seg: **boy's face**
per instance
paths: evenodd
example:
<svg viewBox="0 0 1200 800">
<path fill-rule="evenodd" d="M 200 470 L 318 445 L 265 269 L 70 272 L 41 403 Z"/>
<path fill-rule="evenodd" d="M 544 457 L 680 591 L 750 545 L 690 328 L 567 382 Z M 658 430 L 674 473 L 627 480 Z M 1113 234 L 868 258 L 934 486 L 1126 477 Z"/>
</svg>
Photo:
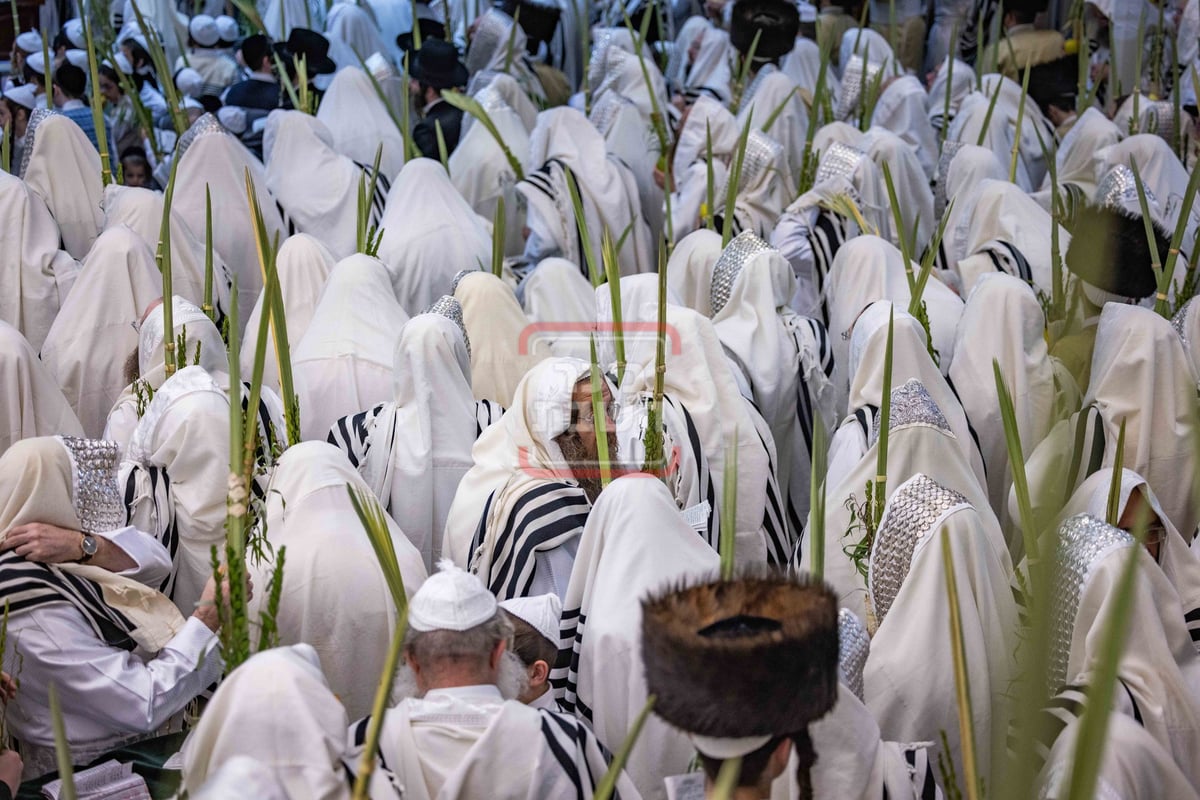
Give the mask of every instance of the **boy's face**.
<svg viewBox="0 0 1200 800">
<path fill-rule="evenodd" d="M 126 160 L 122 162 L 123 176 L 124 185 L 132 187 L 149 188 L 149 183 L 146 165 L 141 161 Z"/>
</svg>

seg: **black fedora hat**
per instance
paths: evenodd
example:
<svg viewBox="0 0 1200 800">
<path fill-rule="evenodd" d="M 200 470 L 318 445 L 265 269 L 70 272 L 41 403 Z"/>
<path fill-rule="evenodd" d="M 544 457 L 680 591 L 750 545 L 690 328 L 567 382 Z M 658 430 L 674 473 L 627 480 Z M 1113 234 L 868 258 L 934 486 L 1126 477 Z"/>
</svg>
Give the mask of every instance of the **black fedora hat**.
<svg viewBox="0 0 1200 800">
<path fill-rule="evenodd" d="M 328 56 L 329 46 L 329 40 L 315 30 L 297 27 L 292 30 L 286 43 L 286 52 L 295 57 L 303 56 L 306 60 L 308 74 L 328 74 L 336 71 L 336 63 Z"/>
<path fill-rule="evenodd" d="M 422 18 L 418 20 L 418 28 L 422 43 L 434 39 L 446 40 L 445 27 L 439 20 Z M 399 34 L 396 38 L 397 45 L 406 53 L 413 53 L 413 35 L 411 31 Z"/>
<path fill-rule="evenodd" d="M 411 77 L 438 90 L 465 86 L 468 79 L 468 70 L 458 58 L 457 50 L 449 43 L 440 39 L 431 39 L 422 42 L 422 46 L 415 54 L 410 69 Z"/>
</svg>

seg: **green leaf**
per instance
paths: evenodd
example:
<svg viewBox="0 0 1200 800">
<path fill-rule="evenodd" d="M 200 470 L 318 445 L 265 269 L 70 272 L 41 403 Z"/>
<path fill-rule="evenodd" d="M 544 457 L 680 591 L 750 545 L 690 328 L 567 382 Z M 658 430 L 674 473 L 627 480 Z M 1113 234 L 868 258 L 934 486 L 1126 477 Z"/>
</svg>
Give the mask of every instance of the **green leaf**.
<svg viewBox="0 0 1200 800">
<path fill-rule="evenodd" d="M 731 800 L 737 787 L 741 774 L 742 756 L 724 760 L 718 773 L 710 800 Z"/>
<path fill-rule="evenodd" d="M 612 479 L 612 466 L 608 449 L 606 408 L 603 398 L 603 377 L 597 361 L 597 355 L 594 335 L 590 340 L 591 369 L 590 367 L 591 401 L 593 416 L 594 432 L 599 460 L 601 487 L 607 487 Z"/>
<path fill-rule="evenodd" d="M 162 311 L 164 327 L 164 349 L 165 373 L 168 378 L 176 372 L 176 364 L 174 352 L 175 346 L 173 331 L 173 291 L 170 222 L 170 214 L 179 159 L 173 158 L 163 201 L 163 209 L 160 225 L 159 240 L 156 252 L 156 262 L 161 274 L 162 290 Z"/>
<path fill-rule="evenodd" d="M 997 81 L 996 89 L 991 97 L 976 144 L 978 146 L 983 146 L 987 134 L 990 130 L 991 120 L 999 97 L 1003 87 L 1002 81 Z M 983 88 L 982 81 L 979 85 Z"/>
<path fill-rule="evenodd" d="M 614 794 L 617 782 L 648 717 L 656 702 L 656 695 L 650 695 L 642 709 L 634 721 L 626 737 L 611 762 L 607 771 L 597 784 L 593 796 L 593 800 L 609 800 Z"/>
<path fill-rule="evenodd" d="M 51 683 L 48 689 L 49 703 L 55 746 L 56 761 L 60 779 L 62 783 L 60 798 L 64 800 L 76 800 L 77 796 L 70 747 L 65 730 L 60 702 L 56 685 Z"/>
<path fill-rule="evenodd" d="M 726 449 L 721 515 L 721 533 L 719 542 L 720 572 L 722 580 L 727 581 L 732 580 L 736 563 L 737 501 L 738 467 L 737 462 L 738 452 L 735 445 Z"/>
<path fill-rule="evenodd" d="M 81 18 L 85 35 L 90 79 L 92 115 L 101 163 L 101 172 L 102 184 L 106 186 L 112 183 L 111 162 L 107 139 L 107 130 L 103 114 L 103 99 L 99 87 L 98 65 L 95 46 L 90 25 L 90 14 L 82 12 Z"/>
<path fill-rule="evenodd" d="M 1165 267 L 1159 282 L 1155 311 L 1165 317 L 1170 318 L 1171 314 L 1166 302 L 1173 282 L 1184 234 L 1192 218 L 1192 210 L 1200 182 L 1200 170 L 1193 168 L 1190 172 L 1189 180 L 1180 211 L 1180 216 L 1172 236 Z M 1177 298 L 1179 306 L 1186 302 Z M 1189 270 L 1194 268 L 1189 264 Z"/>
<path fill-rule="evenodd" d="M 603 282 L 603 271 L 601 265 L 596 263 L 596 257 L 592 249 L 589 230 L 583 204 L 573 172 L 570 168 L 564 166 L 564 174 L 569 196 L 571 200 L 583 258 L 588 268 L 593 287 L 599 287 Z"/>
<path fill-rule="evenodd" d="M 1022 137 L 1023 123 L 1027 97 L 1031 62 L 1027 61 L 1022 80 L 1022 91 L 1018 108 L 1009 169 L 1009 183 L 1016 183 L 1017 169 L 1020 153 L 1019 148 Z"/>
<path fill-rule="evenodd" d="M 877 453 L 872 530 L 877 529 L 884 509 L 886 496 L 888 452 L 890 432 L 892 383 L 893 379 L 893 362 L 894 310 L 889 313 L 889 322 L 884 364 L 882 394 L 879 415 L 879 431 Z"/>
<path fill-rule="evenodd" d="M 819 416 L 814 416 L 812 448 L 810 456 L 811 469 L 810 476 L 810 552 L 811 574 L 818 580 L 823 579 L 826 532 L 825 517 L 826 504 L 827 438 L 824 422 Z"/>
<path fill-rule="evenodd" d="M 508 146 L 489 114 L 475 98 L 453 90 L 444 90 L 441 94 L 443 99 L 452 106 L 470 115 L 483 124 L 500 148 L 514 173 L 518 181 L 524 180 L 525 174 L 520 162 L 513 152 Z"/>
<path fill-rule="evenodd" d="M 618 386 L 623 384 L 626 365 L 626 358 L 624 337 L 623 310 L 621 303 L 620 273 L 617 252 L 609 232 L 606 228 L 602 234 L 602 247 L 601 254 L 607 283 L 609 287 L 613 319 L 613 331 L 616 357 L 617 379 Z"/>
<path fill-rule="evenodd" d="M 506 221 L 506 211 L 503 194 L 497 198 L 497 206 L 493 222 L 492 241 L 492 273 L 498 278 L 502 277 L 505 251 Z"/>
<path fill-rule="evenodd" d="M 1013 490 L 1016 495 L 1026 559 L 1035 563 L 1041 560 L 1037 540 L 1039 531 L 1030 498 L 1028 481 L 1025 468 L 1025 461 L 1013 402 L 1004 379 L 998 360 L 993 359 L 994 378 L 1004 430 L 1006 446 L 1013 482 Z"/>
<path fill-rule="evenodd" d="M 1149 249 L 1151 256 L 1151 267 L 1159 286 L 1162 287 L 1162 266 L 1161 255 L 1158 250 L 1157 239 L 1146 192 L 1136 160 L 1130 157 L 1130 167 L 1135 178 L 1135 184 Z M 1165 297 L 1159 298 L 1165 301 Z"/>
<path fill-rule="evenodd" d="M 448 155 L 447 148 L 443 132 L 441 127 L 440 120 L 435 119 L 435 133 L 439 159 L 448 176 L 450 175 L 450 170 L 448 162 Z"/>
<path fill-rule="evenodd" d="M 955 677 L 955 692 L 960 732 L 960 746 L 966 784 L 966 797 L 970 800 L 978 800 L 983 796 L 973 724 L 973 716 L 970 691 L 969 669 L 964 638 L 954 562 L 952 556 L 948 529 L 943 527 L 941 531 L 941 544 L 948 600 L 950 639 Z"/>
<path fill-rule="evenodd" d="M 732 238 L 736 204 L 744 161 L 752 120 L 748 115 L 738 141 L 731 169 L 727 178 L 722 233 L 722 249 L 727 247 Z"/>
<path fill-rule="evenodd" d="M 882 172 L 887 192 L 894 225 L 896 230 L 896 237 L 904 262 L 909 291 L 915 294 L 915 278 L 912 267 L 911 246 L 908 240 L 889 165 L 885 160 L 882 164 Z"/>
</svg>

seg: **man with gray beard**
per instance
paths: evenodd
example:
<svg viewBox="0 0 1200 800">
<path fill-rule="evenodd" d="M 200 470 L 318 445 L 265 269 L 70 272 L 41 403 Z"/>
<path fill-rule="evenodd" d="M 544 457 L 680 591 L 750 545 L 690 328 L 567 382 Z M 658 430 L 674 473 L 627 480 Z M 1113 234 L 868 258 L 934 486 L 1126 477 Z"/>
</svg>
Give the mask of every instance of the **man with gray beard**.
<svg viewBox="0 0 1200 800">
<path fill-rule="evenodd" d="M 400 797 L 413 800 L 447 797 L 533 798 L 591 798 L 596 783 L 608 770 L 606 755 L 586 726 L 571 716 L 526 706 L 517 700 L 524 682 L 524 668 L 510 649 L 513 627 L 493 596 L 476 577 L 443 560 L 441 571 L 430 577 L 414 595 L 409 606 L 405 658 L 395 693 L 404 697 L 386 712 L 379 742 L 378 762 L 369 787 L 371 798 Z M 370 717 L 352 726 L 345 762 L 352 771 L 359 765 Z M 623 773 L 617 782 L 621 798 L 638 798 L 637 792 Z"/>
</svg>

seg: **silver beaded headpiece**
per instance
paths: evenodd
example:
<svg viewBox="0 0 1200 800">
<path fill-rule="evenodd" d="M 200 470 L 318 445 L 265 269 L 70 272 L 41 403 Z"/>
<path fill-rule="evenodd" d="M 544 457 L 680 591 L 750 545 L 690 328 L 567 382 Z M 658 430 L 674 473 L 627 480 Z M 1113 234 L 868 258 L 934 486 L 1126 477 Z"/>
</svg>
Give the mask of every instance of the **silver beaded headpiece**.
<svg viewBox="0 0 1200 800">
<path fill-rule="evenodd" d="M 952 508 L 969 503 L 964 496 L 942 486 L 919 472 L 899 487 L 888 501 L 871 551 L 868 574 L 868 588 L 876 618 L 881 626 L 894 602 L 910 570 L 913 553 L 936 521 Z"/>
<path fill-rule="evenodd" d="M 937 166 L 936 178 L 934 186 L 935 215 L 939 220 L 943 215 L 947 204 L 946 185 L 949 170 L 954 157 L 964 145 L 964 142 L 946 140 L 943 144 L 943 148 Z"/>
<path fill-rule="evenodd" d="M 860 55 L 854 54 L 850 58 L 843 75 L 836 118 L 842 121 L 848 120 L 857 113 L 861 96 L 865 86 L 873 82 L 882 68 L 876 64 L 866 63 Z"/>
<path fill-rule="evenodd" d="M 889 426 L 892 431 L 905 425 L 924 424 L 954 435 L 946 418 L 926 388 L 915 378 L 911 378 L 899 387 L 893 388 L 891 395 Z M 879 437 L 880 415 L 876 415 L 869 443 L 874 444 Z"/>
<path fill-rule="evenodd" d="M 1192 298 L 1187 301 L 1175 314 L 1172 318 L 1171 323 L 1186 348 L 1189 346 L 1186 321 L 1188 313 L 1196 298 Z"/>
<path fill-rule="evenodd" d="M 729 243 L 714 265 L 710 294 L 711 307 L 713 316 L 719 313 L 728 301 L 734 284 L 741 271 L 750 260 L 759 254 L 773 249 L 752 231 L 743 231 Z"/>
<path fill-rule="evenodd" d="M 468 356 L 471 356 L 471 346 L 465 325 L 461 303 L 453 297 L 448 295 L 443 295 L 426 309 L 423 313 L 441 315 L 456 324 L 460 330 Z"/>
<path fill-rule="evenodd" d="M 456 293 L 458 286 L 463 278 L 481 270 L 471 269 L 464 269 L 457 272 L 452 281 L 451 288 L 451 294 Z"/>
<path fill-rule="evenodd" d="M 1080 600 L 1092 570 L 1099 561 L 1115 549 L 1134 546 L 1136 541 L 1130 534 L 1089 515 L 1081 514 L 1068 519 L 1059 527 L 1059 546 L 1053 590 L 1051 651 L 1048 677 L 1051 693 L 1056 692 L 1072 677 L 1067 675 L 1071 643 Z"/>
<path fill-rule="evenodd" d="M 1176 127 L 1177 122 L 1173 103 L 1168 101 L 1154 101 L 1149 104 L 1150 106 L 1152 129 L 1144 132 L 1156 134 L 1174 146 L 1177 132 Z"/>
<path fill-rule="evenodd" d="M 205 136 L 212 135 L 232 135 L 220 122 L 216 116 L 211 113 L 204 113 L 180 136 L 174 158 L 181 159 L 186 152 L 195 141 Z"/>
<path fill-rule="evenodd" d="M 833 142 L 824 152 L 821 156 L 814 184 L 820 184 L 828 180 L 838 177 L 845 177 L 851 181 L 855 171 L 866 155 L 863 151 L 843 144 L 839 142 Z"/>
<path fill-rule="evenodd" d="M 26 174 L 35 143 L 37 129 L 44 120 L 61 112 L 55 110 L 39 107 L 30 114 L 27 123 L 24 149 L 20 166 L 19 177 L 24 178 Z"/>
<path fill-rule="evenodd" d="M 1123 164 L 1116 164 L 1101 179 L 1096 192 L 1095 199 L 1103 207 L 1136 217 L 1142 217 L 1137 187 L 1137 180 L 1130 167 Z M 1147 203 L 1153 212 L 1157 205 L 1157 199 L 1148 186 L 1144 186 Z"/>
<path fill-rule="evenodd" d="M 738 189 L 743 191 L 754 185 L 761 175 L 771 168 L 782 151 L 783 147 L 765 134 L 756 130 L 750 132 L 747 142 Z"/>
<path fill-rule="evenodd" d="M 870 638 L 864 625 L 857 615 L 843 607 L 839 612 L 838 622 L 839 636 L 839 666 L 843 682 L 862 702 L 864 696 L 863 672 L 870 649 Z"/>
<path fill-rule="evenodd" d="M 120 529 L 125 523 L 123 500 L 117 484 L 117 469 L 119 465 L 119 448 L 115 442 L 64 436 L 59 437 L 72 463 L 74 507 L 84 533 L 100 533 Z"/>
</svg>

